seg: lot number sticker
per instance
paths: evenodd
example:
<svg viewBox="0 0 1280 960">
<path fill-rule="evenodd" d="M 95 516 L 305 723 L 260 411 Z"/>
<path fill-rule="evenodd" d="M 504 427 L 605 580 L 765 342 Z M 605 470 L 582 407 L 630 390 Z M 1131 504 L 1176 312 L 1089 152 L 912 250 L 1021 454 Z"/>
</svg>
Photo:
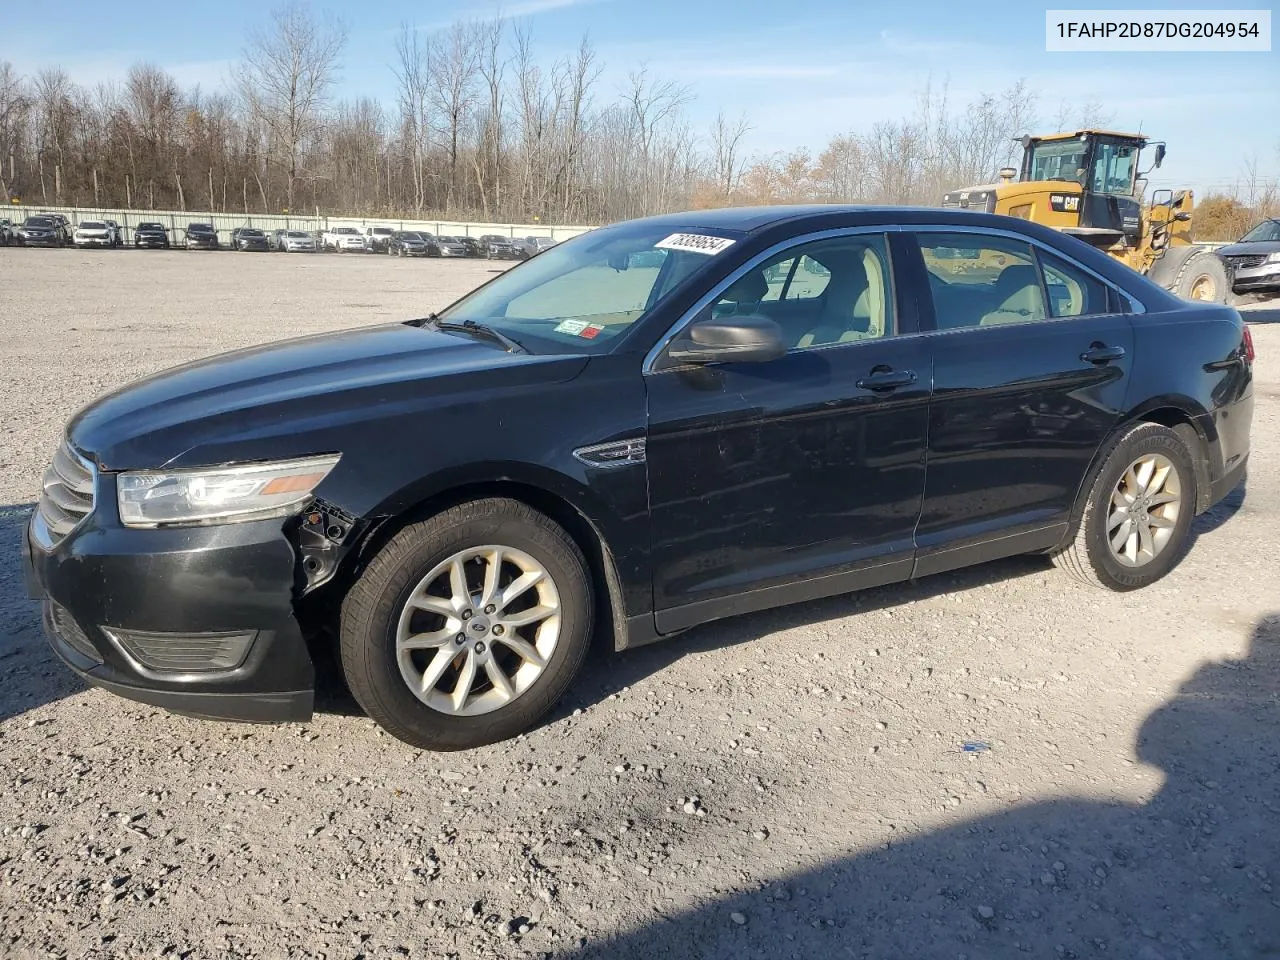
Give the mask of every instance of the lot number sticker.
<svg viewBox="0 0 1280 960">
<path fill-rule="evenodd" d="M 732 245 L 736 242 L 732 239 L 696 234 L 673 234 L 655 244 L 655 248 L 662 249 L 681 250 L 709 255 L 716 255 Z"/>
</svg>

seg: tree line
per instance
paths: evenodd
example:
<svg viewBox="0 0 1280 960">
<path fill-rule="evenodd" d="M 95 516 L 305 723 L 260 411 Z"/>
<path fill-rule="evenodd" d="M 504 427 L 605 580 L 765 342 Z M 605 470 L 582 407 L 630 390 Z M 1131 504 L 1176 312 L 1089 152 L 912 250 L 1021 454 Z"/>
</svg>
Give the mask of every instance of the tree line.
<svg viewBox="0 0 1280 960">
<path fill-rule="evenodd" d="M 457 24 L 429 34 L 405 23 L 387 54 L 397 93 L 394 102 L 338 97 L 338 78 L 347 36 L 342 24 L 293 1 L 273 10 L 264 24 L 251 30 L 226 90 L 186 89 L 157 65 L 138 63 L 119 81 L 83 88 L 54 66 L 25 77 L 0 60 L 0 195 L 46 205 L 399 217 L 591 224 L 692 207 L 799 201 L 934 204 L 947 189 L 990 180 L 1019 154 L 1014 139 L 1038 126 L 1039 95 L 1023 81 L 968 103 L 951 103 L 946 87 L 926 87 L 912 116 L 835 137 L 820 149 L 749 157 L 744 148 L 750 121 L 720 114 L 707 129 L 695 129 L 689 118 L 690 88 L 636 66 L 620 88 L 605 89 L 599 57 L 586 37 L 573 54 L 548 62 L 539 56 L 527 25 L 502 18 Z M 1107 120 L 1096 103 L 1060 109 L 1052 126 L 1089 125 Z"/>
</svg>

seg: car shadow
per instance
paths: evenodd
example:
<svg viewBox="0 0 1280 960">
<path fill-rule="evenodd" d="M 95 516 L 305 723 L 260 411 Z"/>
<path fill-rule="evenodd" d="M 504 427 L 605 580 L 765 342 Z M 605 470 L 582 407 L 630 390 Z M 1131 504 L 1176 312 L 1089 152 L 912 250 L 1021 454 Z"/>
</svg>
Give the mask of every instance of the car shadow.
<svg viewBox="0 0 1280 960">
<path fill-rule="evenodd" d="M 1137 737 L 1137 759 L 1162 770 L 1165 784 L 1145 802 L 1069 797 L 1035 803 L 895 841 L 858 849 L 815 868 L 775 873 L 770 879 L 745 881 L 746 889 L 694 903 L 654 905 L 647 921 L 627 932 L 550 954 L 562 960 L 649 960 L 659 957 L 717 960 L 745 958 L 911 958 L 915 960 L 997 959 L 1027 956 L 1073 958 L 1122 957 L 1128 960 L 1184 960 L 1280 957 L 1280 905 L 1276 889 L 1280 857 L 1280 663 L 1280 613 L 1256 624 L 1245 659 L 1206 664 L 1145 721 Z"/>
<path fill-rule="evenodd" d="M 21 561 L 21 543 L 33 503 L 0 506 L 0 722 L 82 691 L 86 687 L 55 656 L 44 640 L 39 603 L 27 597 Z"/>
<path fill-rule="evenodd" d="M 695 627 L 683 633 L 640 648 L 615 653 L 607 636 L 597 636 L 581 672 L 567 693 L 537 727 L 558 723 L 576 710 L 588 708 L 648 676 L 662 672 L 681 658 L 754 641 L 777 632 L 857 614 L 872 613 L 949 593 L 982 588 L 1013 578 L 1045 573 L 1052 566 L 1043 555 L 1022 555 L 906 582 L 731 617 Z M 331 643 L 316 645 L 312 651 L 316 666 L 316 711 L 343 716 L 365 715 L 346 687 Z M 1187 550 L 1194 546 L 1195 539 L 1221 528 L 1243 505 L 1247 488 L 1243 481 L 1233 492 L 1193 522 Z"/>
<path fill-rule="evenodd" d="M 1280 323 L 1280 301 L 1276 301 L 1278 305 L 1274 306 L 1269 302 L 1265 306 L 1257 307 L 1247 307 L 1240 311 L 1242 317 L 1249 324 L 1269 324 Z"/>
</svg>

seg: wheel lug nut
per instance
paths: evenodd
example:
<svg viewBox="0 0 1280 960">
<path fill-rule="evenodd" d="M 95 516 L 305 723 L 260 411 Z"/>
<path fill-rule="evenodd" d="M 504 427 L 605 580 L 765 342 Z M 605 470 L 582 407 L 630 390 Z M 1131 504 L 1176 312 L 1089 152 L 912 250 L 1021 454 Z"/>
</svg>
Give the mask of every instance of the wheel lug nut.
<svg viewBox="0 0 1280 960">
<path fill-rule="evenodd" d="M 486 615 L 490 615 L 494 613 L 496 609 L 495 605 L 489 604 L 484 607 L 484 612 Z"/>
<path fill-rule="evenodd" d="M 460 633 L 455 636 L 455 642 L 460 645 L 465 643 L 466 638 L 464 634 Z"/>
<path fill-rule="evenodd" d="M 504 632 L 504 628 L 501 624 L 497 624 L 492 627 L 492 633 L 496 636 L 501 636 Z"/>
<path fill-rule="evenodd" d="M 465 621 L 471 619 L 474 615 L 474 611 L 468 609 L 464 609 L 461 614 L 461 619 Z"/>
<path fill-rule="evenodd" d="M 483 641 L 476 643 L 475 652 L 478 654 L 483 654 L 485 651 L 485 645 Z"/>
</svg>

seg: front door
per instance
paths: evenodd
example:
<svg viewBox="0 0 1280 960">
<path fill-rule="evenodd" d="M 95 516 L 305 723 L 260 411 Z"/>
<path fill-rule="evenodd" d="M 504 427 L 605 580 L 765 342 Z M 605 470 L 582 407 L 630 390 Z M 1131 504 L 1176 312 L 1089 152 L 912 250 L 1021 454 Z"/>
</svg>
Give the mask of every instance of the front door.
<svg viewBox="0 0 1280 960">
<path fill-rule="evenodd" d="M 1119 312 L 1115 293 L 1092 274 L 1018 238 L 972 231 L 917 234 L 931 292 L 937 330 L 925 500 L 917 535 L 919 576 L 993 557 L 1052 546 L 1061 539 L 1077 494 L 1097 451 L 1123 415 L 1134 337 L 1128 318 Z"/>
<path fill-rule="evenodd" d="M 648 455 L 656 621 L 659 632 L 671 632 L 708 619 L 906 578 L 914 558 L 913 533 L 922 500 L 931 367 L 928 339 L 916 333 L 913 303 L 894 296 L 888 239 L 884 233 L 854 233 L 797 245 L 766 258 L 727 285 L 707 309 L 714 314 L 745 313 L 773 318 L 783 329 L 790 352 L 775 361 L 671 367 L 658 360 L 646 379 L 648 402 Z"/>
</svg>

